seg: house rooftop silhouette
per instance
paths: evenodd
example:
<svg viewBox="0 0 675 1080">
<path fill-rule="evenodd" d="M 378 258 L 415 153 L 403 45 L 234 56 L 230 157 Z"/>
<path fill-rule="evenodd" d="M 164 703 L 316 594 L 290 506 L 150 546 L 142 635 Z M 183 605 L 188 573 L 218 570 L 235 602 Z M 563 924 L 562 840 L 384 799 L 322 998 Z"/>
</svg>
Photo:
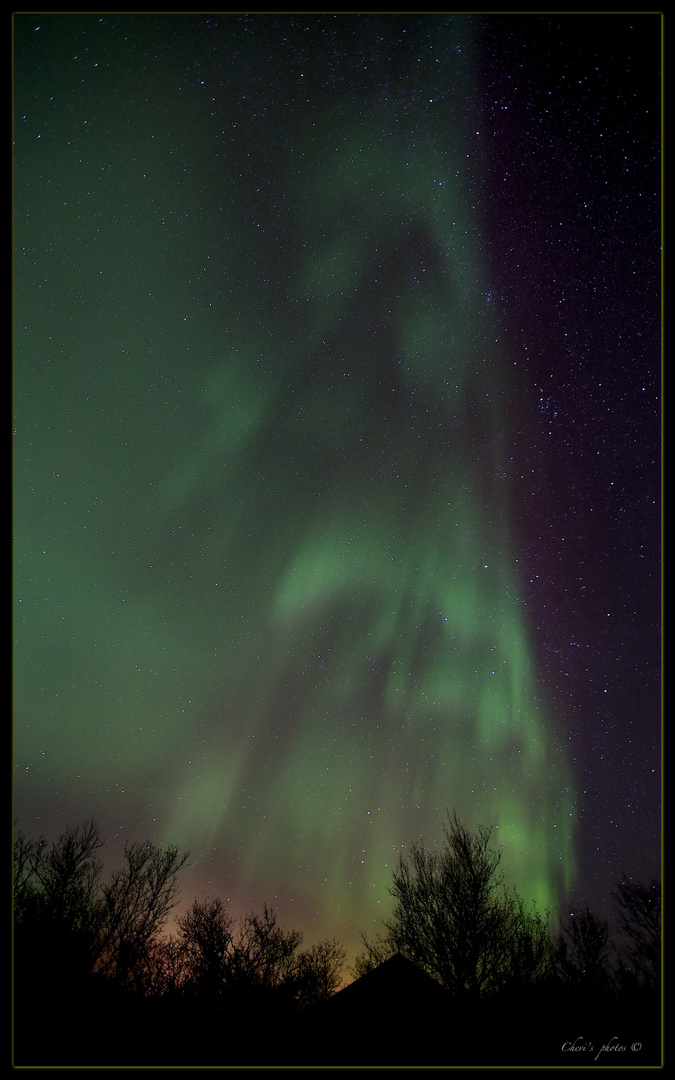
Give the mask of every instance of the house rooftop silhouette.
<svg viewBox="0 0 675 1080">
<path fill-rule="evenodd" d="M 443 1045 L 443 1035 L 452 1019 L 452 997 L 449 991 L 402 954 L 395 954 L 374 969 L 343 988 L 327 1001 L 307 1013 L 303 1025 L 303 1041 L 307 1060 L 318 1065 L 342 1064 L 355 1066 L 416 1064 L 427 1058 L 430 1040 L 435 1046 Z"/>
<path fill-rule="evenodd" d="M 400 953 L 396 953 L 375 968 L 340 990 L 329 1002 L 331 1006 L 343 1009 L 362 1006 L 367 1003 L 372 1006 L 376 1005 L 417 1007 L 422 1003 L 447 1003 L 448 991 L 413 962 Z"/>
</svg>

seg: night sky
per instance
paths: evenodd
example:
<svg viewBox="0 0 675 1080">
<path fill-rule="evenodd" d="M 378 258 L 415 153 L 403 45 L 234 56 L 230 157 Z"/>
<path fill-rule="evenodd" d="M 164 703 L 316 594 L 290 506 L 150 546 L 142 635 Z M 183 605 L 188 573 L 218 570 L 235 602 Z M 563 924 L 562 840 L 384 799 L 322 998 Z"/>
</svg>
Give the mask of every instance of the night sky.
<svg viewBox="0 0 675 1080">
<path fill-rule="evenodd" d="M 466 824 L 493 826 L 509 881 L 553 916 L 586 904 L 605 915 L 618 876 L 660 877 L 661 348 L 660 247 L 661 18 L 658 14 L 542 15 L 123 14 L 17 15 L 14 19 L 14 817 L 22 830 L 50 838 L 93 814 L 101 825 L 111 866 L 119 865 L 124 840 L 177 844 L 192 853 L 181 879 L 182 904 L 218 895 L 237 913 L 275 907 L 284 926 L 303 931 L 306 944 L 332 936 L 353 951 L 390 911 L 391 869 L 415 838 L 435 845 L 453 806 Z"/>
</svg>

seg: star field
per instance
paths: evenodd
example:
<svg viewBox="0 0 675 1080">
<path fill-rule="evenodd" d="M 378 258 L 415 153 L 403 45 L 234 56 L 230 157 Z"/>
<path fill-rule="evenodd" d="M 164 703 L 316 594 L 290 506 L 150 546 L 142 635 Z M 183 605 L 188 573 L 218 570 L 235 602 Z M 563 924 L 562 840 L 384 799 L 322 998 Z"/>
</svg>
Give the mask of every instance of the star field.
<svg viewBox="0 0 675 1080">
<path fill-rule="evenodd" d="M 234 909 L 259 910 L 266 901 L 309 939 L 335 936 L 351 949 L 389 913 L 387 888 L 395 860 L 412 840 L 439 841 L 447 809 L 495 829 L 507 870 L 524 895 L 550 911 L 579 902 L 604 910 L 620 873 L 660 876 L 660 19 L 658 15 L 133 15 L 113 13 L 14 17 L 14 813 L 22 829 L 51 835 L 94 813 L 115 856 L 125 839 L 149 838 L 191 849 L 180 895 L 229 899 Z"/>
</svg>

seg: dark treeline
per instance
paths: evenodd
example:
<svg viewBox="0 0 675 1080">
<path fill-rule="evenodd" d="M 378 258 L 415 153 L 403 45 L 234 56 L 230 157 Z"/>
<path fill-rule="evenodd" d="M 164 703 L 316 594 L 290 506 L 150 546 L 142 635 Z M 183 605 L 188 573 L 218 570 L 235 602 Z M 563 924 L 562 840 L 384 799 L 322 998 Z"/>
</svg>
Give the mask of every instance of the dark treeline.
<svg viewBox="0 0 675 1080">
<path fill-rule="evenodd" d="M 270 908 L 235 919 L 220 898 L 197 900 L 176 920 L 176 934 L 165 934 L 168 915 L 177 902 L 179 874 L 189 855 L 148 842 L 126 845 L 122 868 L 103 878 L 101 831 L 94 820 L 70 829 L 51 844 L 16 833 L 14 847 L 14 1065 L 27 1066 L 438 1065 L 655 1065 L 660 1063 L 661 971 L 660 885 L 621 878 L 614 891 L 619 938 L 610 933 L 609 923 L 588 909 L 567 915 L 553 934 L 540 915 L 502 882 L 501 852 L 492 846 L 489 829 L 471 833 L 452 815 L 441 845 L 430 851 L 413 843 L 408 860 L 401 857 L 392 880 L 393 913 L 375 940 L 367 939 L 349 974 L 356 980 L 340 993 L 347 953 L 334 939 L 304 948 L 301 933 L 283 928 Z M 391 984 L 392 972 L 403 984 Z"/>
</svg>

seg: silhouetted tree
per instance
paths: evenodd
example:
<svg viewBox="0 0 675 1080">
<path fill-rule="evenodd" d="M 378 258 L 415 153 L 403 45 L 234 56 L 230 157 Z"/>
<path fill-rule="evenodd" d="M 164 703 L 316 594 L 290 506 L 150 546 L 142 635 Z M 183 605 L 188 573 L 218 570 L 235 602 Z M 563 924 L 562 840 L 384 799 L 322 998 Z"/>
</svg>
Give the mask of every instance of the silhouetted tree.
<svg viewBox="0 0 675 1080">
<path fill-rule="evenodd" d="M 507 894 L 504 909 L 504 933 L 502 937 L 502 952 L 500 981 L 502 986 L 513 989 L 540 984 L 553 974 L 554 949 L 549 927 L 535 911 L 529 910 L 523 898 L 514 889 Z"/>
<path fill-rule="evenodd" d="M 185 991 L 187 980 L 187 969 L 185 961 L 185 951 L 177 937 L 171 935 L 159 937 L 148 949 L 147 974 L 145 985 L 146 994 L 158 999 L 164 997 L 176 997 Z"/>
<path fill-rule="evenodd" d="M 30 839 L 20 830 L 15 836 L 14 845 L 13 872 L 13 909 L 15 926 L 20 924 L 29 917 L 29 913 L 34 909 L 38 895 L 37 880 L 35 874 L 35 867 L 42 854 L 43 841 L 39 839 Z"/>
<path fill-rule="evenodd" d="M 483 994 L 496 991 L 511 981 L 532 982 L 542 974 L 550 961 L 551 943 L 547 928 L 538 914 L 528 909 L 517 893 L 506 888 L 498 872 L 502 852 L 491 846 L 491 831 L 481 827 L 473 834 L 459 822 L 455 811 L 444 831 L 445 842 L 441 850 L 428 851 L 422 843 L 412 843 L 409 863 L 400 856 L 390 891 L 395 901 L 393 916 L 384 923 L 386 933 L 371 942 L 364 936 L 366 953 L 357 959 L 355 973 L 361 974 L 396 952 L 400 952 L 455 993 Z"/>
<path fill-rule="evenodd" d="M 329 999 L 340 987 L 342 970 L 346 957 L 346 950 L 334 940 L 324 940 L 301 952 L 297 958 L 294 980 L 296 985 L 296 999 L 300 1009 Z"/>
<path fill-rule="evenodd" d="M 41 982 L 45 988 L 56 981 L 64 985 L 87 977 L 96 959 L 103 919 L 99 890 L 102 865 L 98 854 L 103 844 L 98 825 L 92 819 L 77 827 L 69 827 L 50 845 L 41 838 L 33 841 L 20 832 L 15 836 L 14 855 L 14 938 L 15 972 L 23 984 L 39 966 Z"/>
<path fill-rule="evenodd" d="M 220 898 L 214 898 L 201 902 L 196 899 L 188 910 L 177 920 L 179 944 L 186 983 L 193 992 L 215 996 L 222 992 L 231 963 L 234 921 Z"/>
<path fill-rule="evenodd" d="M 123 868 L 115 872 L 102 889 L 105 935 L 101 961 L 101 970 L 114 977 L 121 988 L 144 992 L 151 977 L 149 969 L 152 952 L 171 910 L 175 906 L 178 889 L 178 874 L 189 857 L 188 853 L 181 854 L 176 846 L 171 845 L 164 849 L 148 841 L 125 845 Z"/>
<path fill-rule="evenodd" d="M 41 841 L 35 846 L 32 867 L 32 872 L 39 885 L 45 904 L 53 918 L 73 926 L 85 926 L 97 921 L 94 911 L 102 864 L 98 854 L 103 845 L 98 824 L 92 819 L 79 826 L 66 829 L 49 848 Z"/>
<path fill-rule="evenodd" d="M 43 839 L 31 840 L 18 831 L 14 847 L 14 937 L 15 975 L 24 984 L 39 967 L 41 984 L 57 983 L 61 986 L 88 978 L 94 971 L 114 978 L 119 988 L 141 990 L 150 976 L 151 953 L 177 896 L 177 876 L 189 855 L 180 855 L 176 847 L 159 848 L 149 842 L 125 846 L 125 866 L 103 884 L 101 880 L 102 864 L 99 853 L 104 844 L 97 823 L 92 819 L 77 827 L 69 827 L 50 845 Z"/>
<path fill-rule="evenodd" d="M 301 1007 L 326 999 L 338 989 L 346 952 L 336 941 L 322 941 L 306 950 L 300 950 L 302 935 L 296 931 L 287 931 L 278 925 L 276 914 L 265 904 L 262 915 L 250 914 L 243 917 L 237 925 L 221 900 L 217 898 L 195 902 L 177 921 L 179 950 L 183 968 L 184 990 L 201 995 L 212 1003 L 227 992 L 228 1000 L 278 991 Z"/>
<path fill-rule="evenodd" d="M 255 991 L 276 989 L 290 984 L 294 973 L 295 955 L 302 941 L 302 935 L 296 931 L 287 931 L 278 925 L 276 913 L 265 904 L 262 915 L 252 913 L 242 917 L 231 955 L 227 977 L 228 985 L 241 991 Z"/>
<path fill-rule="evenodd" d="M 606 991 L 611 988 L 613 977 L 610 959 L 610 951 L 609 924 L 587 908 L 585 910 L 571 915 L 566 919 L 561 920 L 562 929 L 558 939 L 555 961 L 557 969 L 565 982 L 579 989 L 590 991 Z"/>
<path fill-rule="evenodd" d="M 655 987 L 660 983 L 661 965 L 661 885 L 653 877 L 649 883 L 639 882 L 625 876 L 618 884 L 614 896 L 617 903 L 620 926 L 629 942 L 626 952 L 630 973 L 640 986 Z M 622 974 L 626 976 L 626 968 L 622 963 Z"/>
</svg>

